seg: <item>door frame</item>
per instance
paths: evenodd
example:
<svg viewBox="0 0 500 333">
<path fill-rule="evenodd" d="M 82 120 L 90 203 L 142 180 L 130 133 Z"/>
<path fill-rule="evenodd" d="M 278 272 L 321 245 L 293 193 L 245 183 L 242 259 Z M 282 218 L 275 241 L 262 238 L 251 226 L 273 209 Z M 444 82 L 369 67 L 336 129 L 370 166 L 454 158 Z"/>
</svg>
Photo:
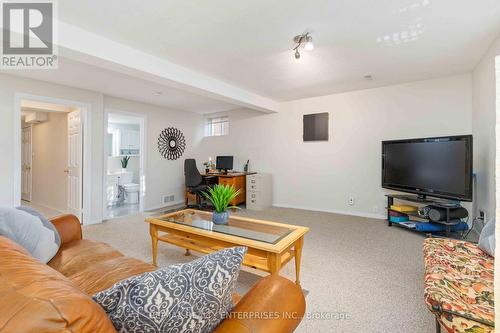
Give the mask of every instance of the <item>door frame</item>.
<svg viewBox="0 0 500 333">
<path fill-rule="evenodd" d="M 22 100 L 26 100 L 63 105 L 80 109 L 83 135 L 82 136 L 82 155 L 83 161 L 80 173 L 80 178 L 82 193 L 82 209 L 81 224 L 87 224 L 91 223 L 91 205 L 92 191 L 91 187 L 92 179 L 92 147 L 91 104 L 79 101 L 65 99 L 24 93 L 15 93 L 14 98 L 14 162 L 13 174 L 14 186 L 13 205 L 17 206 L 21 204 L 21 114 L 21 104 Z M 84 179 L 88 180 L 86 187 Z"/>
<path fill-rule="evenodd" d="M 33 157 L 32 159 L 33 153 L 33 142 L 32 138 L 33 130 L 33 126 L 31 123 L 30 125 L 25 127 L 21 128 L 21 140 L 22 140 L 22 132 L 27 128 L 31 129 L 30 130 L 30 154 L 29 158 L 30 162 L 30 166 L 31 170 L 30 169 L 29 186 L 30 191 L 29 194 L 29 200 L 27 201 L 31 202 L 32 200 L 32 170 L 33 164 L 32 166 Z M 22 167 L 22 152 L 23 146 L 22 142 L 21 143 L 21 169 Z M 21 200 L 23 200 L 22 197 L 22 178 L 21 181 Z M 22 170 L 21 172 L 21 178 L 22 176 Z"/>
<path fill-rule="evenodd" d="M 108 125 L 109 114 L 116 114 L 138 118 L 140 125 L 140 167 L 139 176 L 140 183 L 139 202 L 139 211 L 140 213 L 144 212 L 146 192 L 146 156 L 147 118 L 147 114 L 131 112 L 112 108 L 105 108 L 104 113 L 104 141 L 106 141 Z M 107 217 L 107 181 L 108 161 L 108 157 L 106 149 L 106 142 L 104 142 L 103 157 L 103 211 L 103 219 L 114 219 Z"/>
</svg>

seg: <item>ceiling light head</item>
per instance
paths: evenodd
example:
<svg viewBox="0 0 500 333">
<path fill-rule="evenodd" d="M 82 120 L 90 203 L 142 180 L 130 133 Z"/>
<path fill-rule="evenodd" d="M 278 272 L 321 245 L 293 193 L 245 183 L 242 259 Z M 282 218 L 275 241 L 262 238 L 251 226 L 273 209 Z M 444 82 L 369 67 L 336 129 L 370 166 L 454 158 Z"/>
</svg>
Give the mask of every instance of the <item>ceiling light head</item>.
<svg viewBox="0 0 500 333">
<path fill-rule="evenodd" d="M 163 95 L 163 92 L 161 91 L 153 91 L 153 95 L 155 96 L 159 96 Z"/>
<path fill-rule="evenodd" d="M 297 59 L 300 59 L 300 55 L 301 56 L 299 51 L 297 50 L 295 50 L 295 55 L 294 53 L 295 59 L 299 60 Z"/>
<path fill-rule="evenodd" d="M 300 35 L 295 36 L 293 40 L 297 45 L 293 48 L 295 59 L 300 59 L 300 54 L 299 50 L 301 47 L 306 51 L 310 51 L 314 49 L 314 45 L 312 40 L 312 36 L 310 36 L 309 32 L 307 32 Z"/>
<path fill-rule="evenodd" d="M 309 51 L 310 51 L 314 49 L 314 45 L 312 39 L 312 37 L 311 36 L 307 36 L 306 39 L 306 41 L 304 45 L 304 50 Z"/>
</svg>

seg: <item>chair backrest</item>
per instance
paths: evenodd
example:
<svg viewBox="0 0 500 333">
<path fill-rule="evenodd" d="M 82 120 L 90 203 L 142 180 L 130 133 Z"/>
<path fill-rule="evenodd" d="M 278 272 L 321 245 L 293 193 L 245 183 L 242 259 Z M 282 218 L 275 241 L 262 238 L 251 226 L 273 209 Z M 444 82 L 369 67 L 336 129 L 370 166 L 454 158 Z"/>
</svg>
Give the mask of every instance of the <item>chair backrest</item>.
<svg viewBox="0 0 500 333">
<path fill-rule="evenodd" d="M 195 159 L 186 159 L 184 165 L 185 183 L 186 187 L 194 187 L 198 186 L 202 184 L 202 177 L 197 168 Z"/>
</svg>

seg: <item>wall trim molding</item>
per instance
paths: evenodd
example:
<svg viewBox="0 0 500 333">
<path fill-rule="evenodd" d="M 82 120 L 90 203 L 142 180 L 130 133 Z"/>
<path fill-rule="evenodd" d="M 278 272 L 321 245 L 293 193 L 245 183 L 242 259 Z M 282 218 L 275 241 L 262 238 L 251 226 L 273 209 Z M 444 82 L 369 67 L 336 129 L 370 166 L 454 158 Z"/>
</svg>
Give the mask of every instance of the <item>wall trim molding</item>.
<svg viewBox="0 0 500 333">
<path fill-rule="evenodd" d="M 95 220 L 90 220 L 85 223 L 85 226 L 90 225 L 103 223 L 105 221 L 102 219 L 99 219 Z"/>
<path fill-rule="evenodd" d="M 377 219 L 386 220 L 386 214 L 369 213 L 361 212 L 345 211 L 325 208 L 316 208 L 304 206 L 296 205 L 289 205 L 285 204 L 273 203 L 273 207 L 286 208 L 296 209 L 321 212 L 332 213 L 343 215 L 353 216 L 360 217 Z"/>
</svg>

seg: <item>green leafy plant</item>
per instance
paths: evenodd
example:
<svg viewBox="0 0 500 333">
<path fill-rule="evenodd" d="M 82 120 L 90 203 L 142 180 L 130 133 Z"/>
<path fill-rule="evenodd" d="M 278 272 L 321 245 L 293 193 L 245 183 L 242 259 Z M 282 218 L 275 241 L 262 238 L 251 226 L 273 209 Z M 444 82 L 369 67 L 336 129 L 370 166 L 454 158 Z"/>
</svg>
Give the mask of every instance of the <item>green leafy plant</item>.
<svg viewBox="0 0 500 333">
<path fill-rule="evenodd" d="M 231 208 L 240 209 L 236 206 L 229 206 L 231 201 L 235 198 L 240 194 L 240 190 L 237 190 L 232 186 L 218 184 L 210 188 L 209 188 L 207 192 L 202 192 L 205 197 L 212 203 L 216 212 L 219 213 L 225 212 L 227 208 Z"/>
<path fill-rule="evenodd" d="M 127 168 L 129 160 L 130 160 L 130 156 L 124 156 L 123 158 L 122 156 L 121 163 L 123 169 Z"/>
</svg>

